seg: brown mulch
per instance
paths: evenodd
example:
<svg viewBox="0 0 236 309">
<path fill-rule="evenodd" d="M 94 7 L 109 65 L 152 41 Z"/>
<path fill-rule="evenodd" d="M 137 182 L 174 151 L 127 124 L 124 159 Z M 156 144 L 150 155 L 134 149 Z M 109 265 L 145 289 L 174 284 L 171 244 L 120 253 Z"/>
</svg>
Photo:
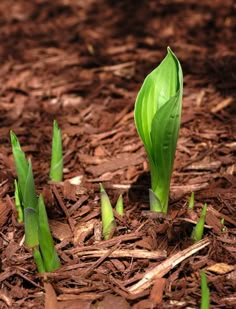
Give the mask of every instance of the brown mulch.
<svg viewBox="0 0 236 309">
<path fill-rule="evenodd" d="M 0 308 L 113 308 L 199 308 L 201 299 L 200 270 L 206 270 L 212 308 L 236 308 L 236 303 L 236 174 L 235 159 L 236 143 L 235 136 L 236 32 L 236 9 L 234 0 L 197 1 L 169 0 L 154 1 L 66 0 L 47 1 L 43 0 L 25 1 L 1 0 L 0 5 L 0 134 L 0 250 L 1 260 L 0 285 Z M 135 98 L 145 76 L 156 67 L 165 55 L 167 45 L 171 47 L 182 63 L 184 74 L 184 92 L 182 121 L 171 187 L 169 212 L 167 218 L 160 218 L 148 212 L 149 169 L 145 151 L 134 126 L 133 113 Z M 24 229 L 16 220 L 13 180 L 16 176 L 8 133 L 12 129 L 17 134 L 23 149 L 32 160 L 37 190 L 43 193 L 47 206 L 50 224 L 62 265 L 61 269 L 43 277 L 38 274 L 31 253 L 23 244 Z M 102 182 L 114 204 L 120 193 L 124 196 L 125 218 L 117 217 L 117 228 L 112 238 L 106 241 L 101 238 L 101 221 L 98 182 Z M 52 123 L 55 118 L 63 132 L 64 166 L 64 183 L 55 184 L 48 182 L 51 145 Z M 195 246 L 191 240 L 191 232 L 205 202 L 209 205 L 203 242 Z M 195 191 L 196 205 L 194 212 L 187 211 L 187 202 L 192 191 Z M 143 284 L 148 275 L 151 279 Z"/>
</svg>

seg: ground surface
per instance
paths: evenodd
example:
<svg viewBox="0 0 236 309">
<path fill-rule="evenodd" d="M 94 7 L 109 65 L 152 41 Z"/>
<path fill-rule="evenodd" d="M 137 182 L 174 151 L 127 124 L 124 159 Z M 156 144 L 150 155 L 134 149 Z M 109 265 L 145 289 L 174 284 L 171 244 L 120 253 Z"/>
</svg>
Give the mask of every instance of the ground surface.
<svg viewBox="0 0 236 309">
<path fill-rule="evenodd" d="M 0 308 L 121 308 L 200 308 L 200 270 L 206 270 L 210 291 L 212 308 L 234 308 L 236 304 L 236 272 L 235 268 L 236 252 L 235 136 L 236 32 L 235 4 L 233 0 L 197 1 L 169 0 L 155 1 L 64 0 L 51 1 L 41 0 L 27 1 L 1 0 L 0 5 L 0 121 L 0 225 L 1 283 Z M 168 219 L 154 218 L 142 210 L 148 210 L 147 190 L 149 186 L 148 164 L 143 146 L 136 132 L 133 119 L 133 109 L 136 96 L 144 78 L 164 57 L 169 44 L 182 63 L 184 74 L 184 92 L 182 122 L 172 182 Z M 16 133 L 27 156 L 32 158 L 37 190 L 44 194 L 53 233 L 62 265 L 60 271 L 49 274 L 46 282 L 38 274 L 30 252 L 23 244 L 24 228 L 15 221 L 13 180 L 16 176 L 9 139 L 10 128 Z M 113 203 L 123 192 L 126 215 L 124 219 L 117 218 L 117 229 L 111 240 L 104 241 L 99 238 L 100 222 L 99 181 L 103 183 Z M 63 133 L 64 163 L 64 183 L 56 185 L 48 183 L 52 126 L 53 119 L 57 119 Z M 202 249 L 194 247 L 190 237 L 196 217 L 201 211 L 204 202 L 209 205 Z M 176 266 L 163 265 L 164 271 L 160 273 L 146 286 L 135 292 L 134 284 L 140 281 L 146 273 L 161 263 L 168 262 L 173 255 Z M 191 191 L 195 191 L 196 205 L 194 213 L 187 213 L 187 204 Z M 77 175 L 82 182 L 72 186 L 69 180 Z M 145 256 L 141 259 L 139 250 L 144 250 Z M 176 260 L 175 256 L 179 251 L 182 258 Z M 224 226 L 219 222 L 224 217 Z"/>
</svg>

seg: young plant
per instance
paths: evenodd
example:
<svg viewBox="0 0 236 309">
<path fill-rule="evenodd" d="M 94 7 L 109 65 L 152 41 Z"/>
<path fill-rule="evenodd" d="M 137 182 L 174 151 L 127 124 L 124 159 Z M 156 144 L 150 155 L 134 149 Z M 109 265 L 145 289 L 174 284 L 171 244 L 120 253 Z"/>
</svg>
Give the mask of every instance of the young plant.
<svg viewBox="0 0 236 309">
<path fill-rule="evenodd" d="M 25 155 L 21 148 L 18 140 L 15 134 L 11 131 L 10 133 L 13 155 L 17 173 L 18 178 L 17 187 L 17 196 L 16 200 L 17 204 L 18 217 L 19 219 L 19 213 L 23 212 L 24 221 L 25 229 L 25 242 L 27 247 L 33 247 L 38 245 L 38 235 L 37 212 L 37 203 L 38 205 L 37 197 L 33 175 L 31 162 L 30 160 L 27 162 Z M 20 212 L 19 207 L 22 207 Z"/>
<path fill-rule="evenodd" d="M 201 307 L 199 308 L 204 309 L 209 309 L 210 307 L 210 295 L 209 288 L 208 288 L 206 275 L 204 271 L 201 271 Z"/>
<path fill-rule="evenodd" d="M 33 248 L 33 255 L 39 272 L 52 271 L 60 267 L 60 262 L 55 249 L 50 231 L 45 207 L 42 196 L 40 194 L 39 200 L 37 197 L 32 169 L 31 160 L 26 161 L 25 155 L 21 148 L 18 140 L 15 134 L 11 131 L 10 133 L 13 153 L 18 179 L 15 183 L 15 191 L 16 207 L 18 214 L 18 221 L 23 219 L 25 231 L 25 242 L 26 246 Z"/>
<path fill-rule="evenodd" d="M 125 215 L 124 214 L 124 210 L 123 201 L 122 195 L 120 194 L 115 207 L 117 213 L 121 216 Z"/>
<path fill-rule="evenodd" d="M 177 142 L 181 118 L 183 83 L 183 76 L 180 62 L 168 46 L 167 51 L 167 55 L 158 67 L 151 72 L 145 79 L 136 99 L 134 114 L 136 128 L 147 152 L 150 167 L 151 181 L 151 189 L 149 190 L 150 206 L 152 211 L 162 212 L 166 213 L 168 209 L 168 203 L 170 184 Z"/>
<path fill-rule="evenodd" d="M 63 177 L 63 163 L 62 146 L 61 131 L 58 127 L 56 120 L 54 120 L 53 124 L 53 128 L 52 147 L 51 161 L 50 172 L 50 179 L 54 181 L 62 181 Z"/>
<path fill-rule="evenodd" d="M 102 224 L 102 230 L 103 236 L 105 240 L 109 239 L 109 238 L 116 226 L 116 224 L 113 212 L 112 206 L 110 202 L 110 200 L 102 184 L 100 182 L 100 190 L 101 204 Z"/>
<path fill-rule="evenodd" d="M 196 225 L 193 230 L 191 238 L 196 242 L 202 239 L 204 229 L 205 219 L 207 211 L 207 204 L 205 203 L 202 210 L 200 217 Z"/>
</svg>

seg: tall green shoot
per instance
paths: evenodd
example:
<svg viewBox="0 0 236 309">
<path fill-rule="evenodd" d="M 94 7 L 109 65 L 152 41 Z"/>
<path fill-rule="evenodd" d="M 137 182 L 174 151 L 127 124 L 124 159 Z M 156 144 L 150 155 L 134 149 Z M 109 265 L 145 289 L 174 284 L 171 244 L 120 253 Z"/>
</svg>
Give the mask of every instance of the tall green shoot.
<svg viewBox="0 0 236 309">
<path fill-rule="evenodd" d="M 44 268 L 47 272 L 57 270 L 60 266 L 60 261 L 55 248 L 54 245 L 53 239 L 49 227 L 47 214 L 44 202 L 42 195 L 40 195 L 38 201 L 38 226 L 39 232 L 38 230 L 39 240 L 39 246 Z"/>
<path fill-rule="evenodd" d="M 168 203 L 171 178 L 179 130 L 181 118 L 183 83 L 183 78 L 181 66 L 177 58 L 168 46 L 167 51 L 167 55 L 158 67 L 151 72 L 146 78 L 138 94 L 135 105 L 134 117 L 137 130 L 146 150 L 150 166 L 151 182 L 151 189 L 149 190 L 150 206 L 152 211 L 162 212 L 166 213 L 168 209 Z"/>
<path fill-rule="evenodd" d="M 199 308 L 204 309 L 209 309 L 210 307 L 210 292 L 207 284 L 207 280 L 206 275 L 204 271 L 201 271 L 201 307 Z"/>
<path fill-rule="evenodd" d="M 62 145 L 61 130 L 60 130 L 56 121 L 57 120 L 54 120 L 53 124 L 53 128 L 52 147 L 51 159 L 50 172 L 50 179 L 54 181 L 62 181 L 63 177 L 63 162 Z"/>
</svg>

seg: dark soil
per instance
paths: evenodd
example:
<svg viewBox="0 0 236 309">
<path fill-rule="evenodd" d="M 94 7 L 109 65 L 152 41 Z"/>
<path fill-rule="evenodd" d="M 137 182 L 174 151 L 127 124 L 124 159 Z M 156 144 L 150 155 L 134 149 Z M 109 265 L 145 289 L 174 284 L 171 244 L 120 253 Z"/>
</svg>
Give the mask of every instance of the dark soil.
<svg viewBox="0 0 236 309">
<path fill-rule="evenodd" d="M 201 299 L 200 270 L 206 271 L 211 298 L 211 308 L 236 308 L 236 192 L 235 142 L 236 53 L 236 8 L 233 0 L 198 1 L 168 0 L 155 1 L 65 0 L 17 0 L 1 0 L 0 5 L 0 122 L 0 244 L 1 264 L 0 281 L 1 285 L 0 308 L 137 308 L 199 308 Z M 171 47 L 181 62 L 184 73 L 184 92 L 182 121 L 172 181 L 168 218 L 157 218 L 148 212 L 147 190 L 149 186 L 149 169 L 145 151 L 134 126 L 133 111 L 136 95 L 146 75 L 158 65 L 165 55 L 167 45 Z M 14 205 L 14 190 L 13 181 L 16 177 L 9 136 L 11 129 L 17 134 L 23 149 L 32 160 L 38 193 L 43 192 L 50 220 L 50 224 L 62 265 L 61 269 L 43 277 L 38 274 L 30 250 L 23 246 L 24 227 L 17 223 Z M 111 240 L 105 241 L 99 236 L 101 223 L 98 182 L 102 182 L 114 204 L 120 193 L 124 196 L 125 218 L 117 218 L 117 228 Z M 63 132 L 64 166 L 64 183 L 53 184 L 48 181 L 51 145 L 52 123 L 55 118 Z M 202 249 L 194 251 L 190 234 L 205 202 L 209 205 Z M 143 278 L 145 274 L 179 252 L 183 258 L 152 279 L 150 283 L 136 293 L 132 292 L 132 287 Z M 187 204 L 191 191 L 195 191 L 196 205 L 193 213 L 187 212 Z M 146 254 L 142 259 L 137 249 L 145 250 Z M 150 257 L 158 252 L 165 256 Z M 185 256 L 185 249 L 191 251 Z M 74 184 L 69 181 L 75 177 Z M 120 250 L 120 255 L 114 254 Z"/>
</svg>

